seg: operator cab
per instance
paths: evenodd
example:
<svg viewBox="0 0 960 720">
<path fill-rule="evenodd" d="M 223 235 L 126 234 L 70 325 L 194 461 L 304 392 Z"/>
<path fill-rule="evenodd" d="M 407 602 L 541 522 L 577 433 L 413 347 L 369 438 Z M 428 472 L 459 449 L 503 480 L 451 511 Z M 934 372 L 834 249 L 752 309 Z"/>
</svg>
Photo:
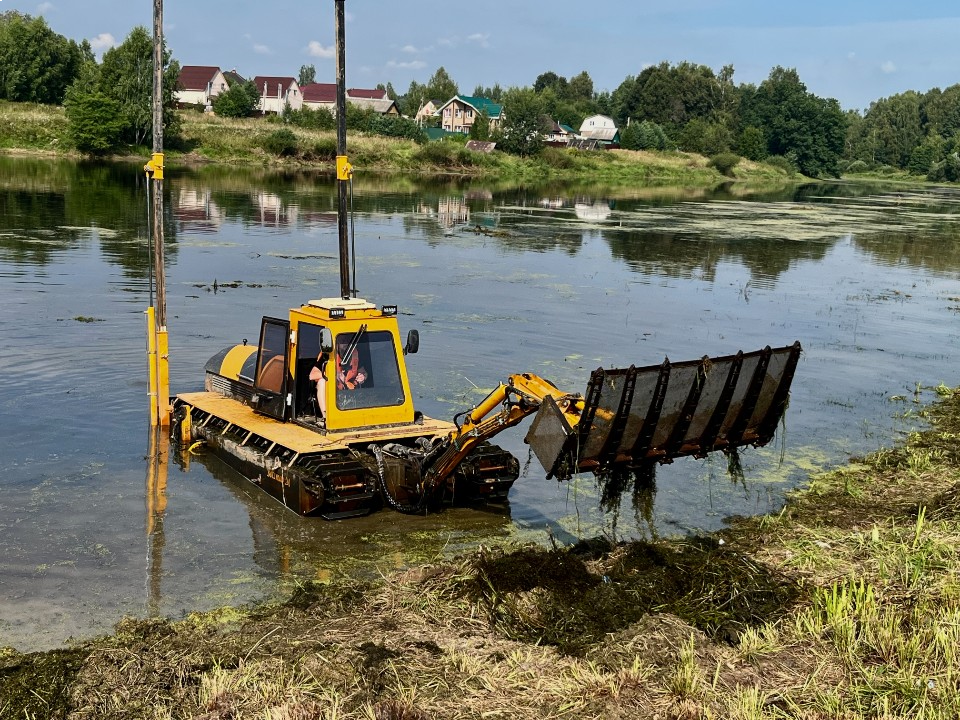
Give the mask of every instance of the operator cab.
<svg viewBox="0 0 960 720">
<path fill-rule="evenodd" d="M 400 344 L 396 305 L 379 307 L 362 299 L 324 298 L 291 310 L 288 319 L 263 317 L 258 348 L 248 348 L 243 369 L 253 377 L 236 377 L 254 384 L 249 403 L 257 412 L 275 418 L 329 431 L 406 424 L 416 421 L 403 355 L 418 351 L 419 340 L 417 330 L 410 330 L 405 346 Z"/>
</svg>

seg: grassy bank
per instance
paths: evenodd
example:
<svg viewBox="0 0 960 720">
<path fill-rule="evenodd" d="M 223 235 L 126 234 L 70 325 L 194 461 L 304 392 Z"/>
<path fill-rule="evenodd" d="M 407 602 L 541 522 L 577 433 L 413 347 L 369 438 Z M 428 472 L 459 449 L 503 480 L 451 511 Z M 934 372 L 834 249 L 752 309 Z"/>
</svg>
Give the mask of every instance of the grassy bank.
<svg viewBox="0 0 960 720">
<path fill-rule="evenodd" d="M 960 564 L 956 550 L 960 537 L 960 393 L 940 387 L 940 399 L 925 412 L 931 429 L 910 435 L 904 443 L 814 478 L 777 515 L 741 520 L 715 536 L 651 543 L 583 542 L 573 548 L 480 548 L 470 556 L 386 577 L 376 583 L 309 584 L 281 605 L 190 616 L 181 622 L 124 620 L 114 635 L 58 651 L 25 655 L 0 650 L 0 716 L 21 718 L 407 718 L 864 718 L 954 718 L 960 715 Z"/>
<path fill-rule="evenodd" d="M 348 155 L 359 172 L 449 174 L 527 182 L 557 179 L 609 184 L 711 186 L 735 180 L 758 184 L 784 184 L 790 179 L 778 167 L 741 160 L 732 171 L 733 178 L 721 175 L 704 156 L 677 152 L 637 152 L 624 150 L 585 152 L 549 148 L 538 158 L 522 158 L 498 152 L 490 154 L 476 153 L 453 141 L 418 144 L 411 141 L 352 133 L 348 139 Z M 167 144 L 167 165 L 209 162 L 267 167 L 305 167 L 333 171 L 336 152 L 335 133 L 287 126 L 261 118 L 237 120 L 184 111 L 182 139 Z M 22 103 L 0 102 L 0 148 L 10 151 L 24 151 L 73 156 L 67 131 L 68 125 L 62 108 Z M 149 148 L 130 147 L 127 157 L 148 158 Z M 276 134 L 288 130 L 294 138 L 292 143 Z"/>
</svg>

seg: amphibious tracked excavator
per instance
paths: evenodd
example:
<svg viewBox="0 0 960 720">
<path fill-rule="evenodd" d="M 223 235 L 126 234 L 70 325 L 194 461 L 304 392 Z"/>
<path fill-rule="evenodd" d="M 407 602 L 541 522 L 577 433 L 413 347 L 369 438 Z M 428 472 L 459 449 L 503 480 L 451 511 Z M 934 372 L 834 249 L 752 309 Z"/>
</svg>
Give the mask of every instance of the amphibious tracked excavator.
<svg viewBox="0 0 960 720">
<path fill-rule="evenodd" d="M 525 438 L 550 478 L 567 479 L 577 472 L 611 473 L 642 472 L 654 463 L 769 443 L 785 410 L 801 344 L 686 362 L 593 371 L 583 393 L 568 392 L 529 372 L 510 375 L 477 406 L 455 416 L 451 422 L 428 418 L 414 408 L 405 359 L 418 350 L 419 335 L 412 329 L 402 344 L 395 305 L 376 305 L 358 297 L 351 287 L 346 202 L 352 168 L 346 156 L 343 0 L 335 0 L 337 72 L 337 171 L 341 296 L 313 300 L 290 310 L 287 318 L 263 317 L 257 346 L 242 344 L 226 348 L 207 361 L 204 392 L 181 393 L 173 399 L 173 437 L 185 449 L 200 439 L 246 477 L 296 513 L 333 519 L 366 514 L 385 505 L 403 512 L 422 512 L 446 503 L 503 502 L 519 473 L 519 460 L 489 440 L 499 433 L 534 415 Z"/>
</svg>

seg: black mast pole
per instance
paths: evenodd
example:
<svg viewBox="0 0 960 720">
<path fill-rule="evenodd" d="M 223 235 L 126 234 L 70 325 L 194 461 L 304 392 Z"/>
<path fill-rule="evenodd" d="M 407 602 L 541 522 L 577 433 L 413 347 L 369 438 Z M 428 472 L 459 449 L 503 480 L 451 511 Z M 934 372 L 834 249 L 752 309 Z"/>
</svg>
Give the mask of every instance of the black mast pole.
<svg viewBox="0 0 960 720">
<path fill-rule="evenodd" d="M 352 169 L 347 159 L 346 136 L 346 116 L 344 0 L 335 0 L 336 66 L 337 163 L 338 199 L 338 228 L 340 271 L 341 297 L 345 299 L 351 297 L 350 266 L 350 256 L 348 240 L 347 186 Z"/>
</svg>

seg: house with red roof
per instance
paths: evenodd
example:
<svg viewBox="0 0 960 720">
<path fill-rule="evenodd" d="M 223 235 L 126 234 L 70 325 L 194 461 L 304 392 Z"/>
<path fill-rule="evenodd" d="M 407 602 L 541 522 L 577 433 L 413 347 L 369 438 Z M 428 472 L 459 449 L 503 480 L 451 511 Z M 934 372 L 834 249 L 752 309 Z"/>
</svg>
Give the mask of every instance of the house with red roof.
<svg viewBox="0 0 960 720">
<path fill-rule="evenodd" d="M 395 102 L 390 99 L 385 90 L 351 88 L 346 90 L 346 101 L 359 107 L 370 108 L 382 114 L 399 115 L 399 110 Z M 303 106 L 316 110 L 322 107 L 334 112 L 336 108 L 336 85 L 332 83 L 313 83 L 302 86 Z"/>
<path fill-rule="evenodd" d="M 336 105 L 336 83 L 311 83 L 303 85 L 301 89 L 303 102 L 303 106 L 311 109 L 316 110 L 322 107 L 334 112 Z"/>
<path fill-rule="evenodd" d="M 198 66 L 186 65 L 181 68 L 175 92 L 175 99 L 179 106 L 198 105 L 205 107 L 210 106 L 214 98 L 229 87 L 227 79 L 218 66 Z"/>
</svg>

